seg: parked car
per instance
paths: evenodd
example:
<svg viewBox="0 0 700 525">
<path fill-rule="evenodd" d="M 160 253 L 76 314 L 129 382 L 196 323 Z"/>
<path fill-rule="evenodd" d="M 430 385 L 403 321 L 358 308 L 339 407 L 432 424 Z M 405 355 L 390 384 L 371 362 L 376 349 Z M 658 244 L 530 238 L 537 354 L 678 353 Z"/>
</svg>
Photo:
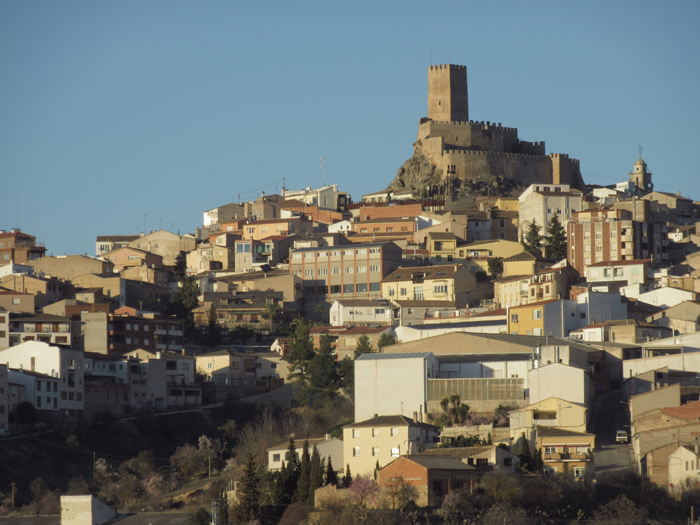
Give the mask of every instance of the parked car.
<svg viewBox="0 0 700 525">
<path fill-rule="evenodd" d="M 628 441 L 628 435 L 626 431 L 624 430 L 618 430 L 616 433 L 616 442 L 619 443 L 627 443 Z"/>
</svg>

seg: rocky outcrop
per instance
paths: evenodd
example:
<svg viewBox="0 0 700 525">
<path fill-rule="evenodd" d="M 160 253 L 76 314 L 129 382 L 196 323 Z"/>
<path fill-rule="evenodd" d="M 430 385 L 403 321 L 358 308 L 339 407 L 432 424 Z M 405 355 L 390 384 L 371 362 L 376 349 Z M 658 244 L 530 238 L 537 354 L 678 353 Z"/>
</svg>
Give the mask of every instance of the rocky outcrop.
<svg viewBox="0 0 700 525">
<path fill-rule="evenodd" d="M 422 190 L 431 185 L 438 183 L 442 178 L 442 170 L 436 168 L 427 158 L 422 151 L 422 143 L 419 141 L 414 144 L 414 153 L 412 158 L 408 159 L 398 171 L 396 176 L 390 185 L 390 189 L 397 189 L 408 188 Z"/>
</svg>

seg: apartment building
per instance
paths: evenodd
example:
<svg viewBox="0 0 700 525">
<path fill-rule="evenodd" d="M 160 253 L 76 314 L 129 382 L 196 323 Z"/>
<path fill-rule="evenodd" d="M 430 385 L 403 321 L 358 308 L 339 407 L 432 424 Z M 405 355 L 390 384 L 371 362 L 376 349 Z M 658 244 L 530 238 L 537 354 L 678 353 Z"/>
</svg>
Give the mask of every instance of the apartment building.
<svg viewBox="0 0 700 525">
<path fill-rule="evenodd" d="M 58 412 L 62 389 L 61 388 L 61 382 L 59 378 L 47 374 L 20 368 L 16 369 L 9 369 L 7 375 L 9 383 L 16 388 L 12 389 L 14 394 L 10 399 L 11 411 L 14 411 L 20 402 L 30 402 L 40 414 L 43 412 L 53 413 Z"/>
<path fill-rule="evenodd" d="M 83 364 L 83 352 L 62 346 L 53 346 L 43 342 L 35 341 L 28 341 L 0 352 L 0 361 L 8 364 L 10 368 L 37 372 L 59 380 L 61 384 L 59 388 L 61 397 L 58 405 L 60 410 L 65 412 L 69 415 L 81 419 L 83 414 L 84 405 Z"/>
<path fill-rule="evenodd" d="M 7 264 L 11 262 L 19 264 L 24 264 L 35 259 L 41 258 L 45 255 L 46 249 L 43 243 L 37 243 L 35 237 L 22 232 L 20 229 L 13 229 L 9 231 L 0 230 L 0 264 Z"/>
<path fill-rule="evenodd" d="M 11 312 L 18 312 L 33 313 L 35 310 L 35 296 L 31 294 L 10 290 L 5 291 L 0 291 L 0 307 L 6 311 Z"/>
<path fill-rule="evenodd" d="M 288 236 L 293 234 L 302 235 L 307 235 L 313 233 L 313 222 L 296 217 L 291 218 L 256 220 L 249 220 L 241 227 L 242 239 L 259 241 L 272 236 Z"/>
<path fill-rule="evenodd" d="M 302 279 L 304 297 L 309 301 L 333 301 L 339 299 L 375 299 L 381 297 L 381 280 L 400 265 L 402 252 L 400 247 L 391 241 L 384 243 L 364 243 L 331 247 L 318 247 L 293 250 L 290 255 L 290 273 Z"/>
<path fill-rule="evenodd" d="M 352 223 L 352 231 L 364 239 L 374 237 L 379 238 L 390 237 L 393 239 L 404 239 L 408 241 L 413 241 L 414 234 L 417 229 L 417 219 L 414 217 L 383 217 L 381 218 L 369 219 L 354 223 Z"/>
<path fill-rule="evenodd" d="M 65 317 L 48 314 L 39 314 L 20 312 L 9 313 L 9 346 L 12 347 L 28 341 L 37 341 L 50 344 L 72 345 L 71 328 L 71 320 Z"/>
<path fill-rule="evenodd" d="M 494 281 L 494 302 L 500 307 L 525 305 L 534 302 L 567 298 L 572 284 L 576 283 L 579 278 L 578 274 L 569 264 L 562 266 L 558 266 L 538 271 L 535 274 L 501 278 Z"/>
<path fill-rule="evenodd" d="M 104 254 L 103 257 L 108 261 L 114 264 L 114 272 L 120 272 L 128 267 L 137 266 L 146 266 L 150 268 L 163 268 L 163 257 L 159 255 L 135 247 L 127 246 L 113 250 Z"/>
<path fill-rule="evenodd" d="M 545 235 L 551 224 L 552 217 L 556 215 L 560 224 L 565 228 L 574 213 L 583 210 L 583 193 L 575 189 L 571 189 L 569 185 L 545 184 L 532 184 L 519 196 L 519 240 L 523 240 L 533 221 L 541 228 L 540 234 Z"/>
<path fill-rule="evenodd" d="M 455 265 L 429 266 L 406 268 L 398 268 L 381 281 L 382 298 L 392 300 L 439 301 L 447 301 L 454 302 L 457 308 L 464 308 L 469 301 L 470 293 L 476 288 L 476 278 L 464 265 Z"/>
<path fill-rule="evenodd" d="M 256 355 L 239 351 L 234 348 L 229 348 L 225 349 L 213 351 L 195 356 L 197 373 L 204 375 L 207 381 L 211 382 L 218 386 L 256 386 Z"/>
<path fill-rule="evenodd" d="M 590 283 L 597 282 L 618 282 L 623 281 L 629 285 L 640 284 L 647 285 L 647 275 L 651 261 L 648 259 L 643 260 L 603 261 L 591 264 L 586 267 L 586 281 Z"/>
<path fill-rule="evenodd" d="M 294 246 L 294 242 L 298 237 L 294 234 L 290 235 L 273 235 L 260 240 L 239 240 L 235 242 L 235 268 L 237 272 L 245 272 L 257 270 L 263 265 L 275 266 L 288 258 L 290 249 Z"/>
<path fill-rule="evenodd" d="M 130 242 L 134 241 L 140 237 L 139 235 L 116 235 L 112 236 L 98 236 L 96 239 L 96 256 L 101 257 L 106 253 L 122 247 L 128 246 Z"/>
<path fill-rule="evenodd" d="M 72 290 L 72 286 L 55 278 L 32 276 L 25 274 L 10 274 L 0 278 L 0 287 L 10 290 L 31 294 L 35 296 L 35 308 L 38 309 L 63 299 Z"/>
<path fill-rule="evenodd" d="M 281 194 L 285 200 L 294 199 L 303 202 L 308 205 L 338 211 L 344 210 L 351 201 L 347 192 L 338 192 L 338 184 L 333 184 L 314 189 L 310 187 L 299 190 L 291 190 L 283 188 Z"/>
<path fill-rule="evenodd" d="M 633 220 L 633 212 L 621 209 L 610 209 L 606 210 L 593 210 L 574 213 L 567 228 L 568 244 L 568 260 L 579 273 L 583 275 L 587 266 L 598 263 L 647 259 L 658 260 L 667 260 L 668 256 L 665 251 L 669 241 L 666 237 L 667 229 L 666 224 Z"/>
</svg>

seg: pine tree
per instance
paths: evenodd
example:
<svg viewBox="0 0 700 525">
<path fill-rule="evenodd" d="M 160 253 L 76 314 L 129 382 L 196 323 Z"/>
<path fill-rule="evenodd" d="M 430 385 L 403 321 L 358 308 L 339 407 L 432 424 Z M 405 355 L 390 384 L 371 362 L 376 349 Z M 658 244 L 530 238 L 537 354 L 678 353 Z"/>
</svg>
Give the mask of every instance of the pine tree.
<svg viewBox="0 0 700 525">
<path fill-rule="evenodd" d="M 289 363 L 289 377 L 293 385 L 295 398 L 300 405 L 307 405 L 309 400 L 308 370 L 309 364 L 315 353 L 312 340 L 310 336 L 309 325 L 303 318 L 298 318 L 293 322 L 297 323 L 291 338 L 289 354 L 285 358 Z"/>
<path fill-rule="evenodd" d="M 535 255 L 541 255 L 542 243 L 542 237 L 540 233 L 541 228 L 537 225 L 536 220 L 533 220 L 529 227 L 523 243 L 526 250 Z"/>
<path fill-rule="evenodd" d="M 219 325 L 216 310 L 214 303 L 212 303 L 208 313 L 208 320 L 205 335 L 206 344 L 210 347 L 215 347 L 221 343 L 221 329 Z"/>
<path fill-rule="evenodd" d="M 380 471 L 380 465 L 378 460 L 377 459 L 374 471 L 374 478 L 376 481 L 378 474 L 379 469 Z"/>
<path fill-rule="evenodd" d="M 343 488 L 347 488 L 351 485 L 352 481 L 352 475 L 350 469 L 349 464 L 346 464 L 346 469 L 345 474 L 343 480 Z"/>
<path fill-rule="evenodd" d="M 241 520 L 250 521 L 257 519 L 260 513 L 260 492 L 258 475 L 254 460 L 254 456 L 249 456 L 245 468 L 244 474 L 239 484 L 238 492 L 239 498 L 239 503 L 236 513 Z"/>
<path fill-rule="evenodd" d="M 336 360 L 333 354 L 332 340 L 330 335 L 322 335 L 319 350 L 309 363 L 308 370 L 310 393 L 314 395 L 316 403 L 322 402 L 329 398 L 333 397 L 338 388 L 339 378 L 336 368 Z"/>
<path fill-rule="evenodd" d="M 307 500 L 307 505 L 314 508 L 315 500 L 315 491 L 323 485 L 323 476 L 324 472 L 322 461 L 318 450 L 315 445 L 311 456 L 310 465 L 309 494 Z"/>
<path fill-rule="evenodd" d="M 287 450 L 285 456 L 287 463 L 287 472 L 288 476 L 295 478 L 298 476 L 299 466 L 299 459 L 296 452 L 296 445 L 294 439 L 290 436 Z"/>
<path fill-rule="evenodd" d="M 288 473 L 284 462 L 282 462 L 282 467 L 275 475 L 272 490 L 271 499 L 273 504 L 279 508 L 287 505 L 291 502 L 286 489 L 287 483 Z"/>
<path fill-rule="evenodd" d="M 559 261 L 567 257 L 567 239 L 566 232 L 560 223 L 557 215 L 555 214 L 551 219 L 549 228 L 547 229 L 546 248 L 546 257 Z"/>
<path fill-rule="evenodd" d="M 355 352 L 355 358 L 356 358 L 363 354 L 368 353 L 372 353 L 373 349 L 370 341 L 367 335 L 363 334 L 358 339 L 358 340 Z"/>
<path fill-rule="evenodd" d="M 308 439 L 304 443 L 300 468 L 300 473 L 294 500 L 302 502 L 306 502 L 308 498 L 310 483 L 310 473 L 311 469 Z"/>
<path fill-rule="evenodd" d="M 325 485 L 332 485 L 339 486 L 337 474 L 332 464 L 331 456 L 329 456 L 326 470 L 325 479 Z"/>
</svg>

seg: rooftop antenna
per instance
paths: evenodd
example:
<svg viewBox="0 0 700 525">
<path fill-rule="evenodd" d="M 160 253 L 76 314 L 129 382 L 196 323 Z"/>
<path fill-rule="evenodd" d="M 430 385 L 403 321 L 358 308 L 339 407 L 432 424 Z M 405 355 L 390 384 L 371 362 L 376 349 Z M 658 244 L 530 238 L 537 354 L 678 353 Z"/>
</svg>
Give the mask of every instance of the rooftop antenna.
<svg viewBox="0 0 700 525">
<path fill-rule="evenodd" d="M 146 222 L 147 214 L 144 214 L 144 230 L 143 230 L 145 234 L 147 232 L 146 227 Z"/>
<path fill-rule="evenodd" d="M 450 49 L 448 46 L 448 65 L 450 62 Z"/>
<path fill-rule="evenodd" d="M 16 228 L 19 229 L 19 191 L 17 186 L 16 193 Z"/>
<path fill-rule="evenodd" d="M 322 162 L 321 168 L 323 171 L 323 187 L 327 186 L 326 185 L 325 180 L 325 157 L 321 157 L 320 159 Z"/>
<path fill-rule="evenodd" d="M 431 67 L 433 65 L 432 52 L 432 46 L 430 46 L 430 63 Z"/>
</svg>

